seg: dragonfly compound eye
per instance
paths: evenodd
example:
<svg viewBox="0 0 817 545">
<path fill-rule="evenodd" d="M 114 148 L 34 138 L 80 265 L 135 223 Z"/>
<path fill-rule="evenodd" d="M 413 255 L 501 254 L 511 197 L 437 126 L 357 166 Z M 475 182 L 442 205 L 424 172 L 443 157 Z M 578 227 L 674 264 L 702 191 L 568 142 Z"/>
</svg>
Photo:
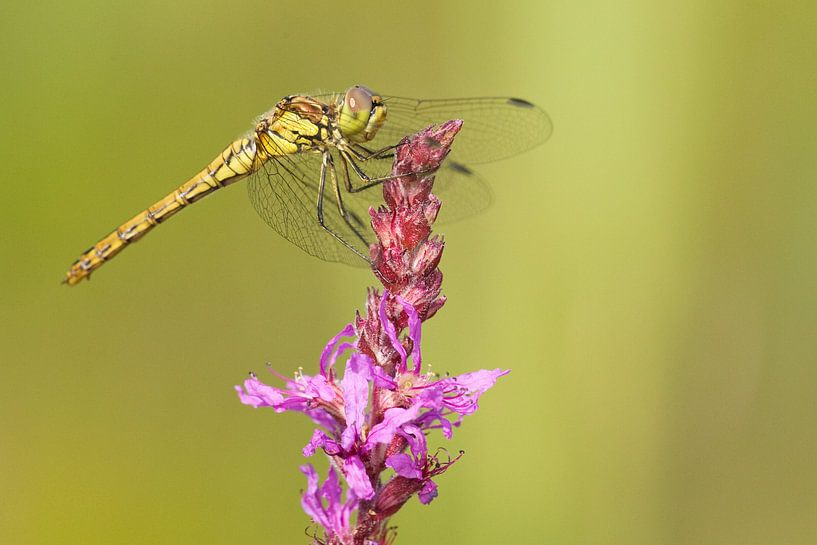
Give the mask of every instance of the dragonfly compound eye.
<svg viewBox="0 0 817 545">
<path fill-rule="evenodd" d="M 338 124 L 341 131 L 344 136 L 352 141 L 359 142 L 368 141 L 371 137 L 371 132 L 370 123 L 374 106 L 374 93 L 368 88 L 361 86 L 356 86 L 349 89 L 345 95 L 339 113 Z"/>
<path fill-rule="evenodd" d="M 372 108 L 372 102 L 373 92 L 366 87 L 356 86 L 347 91 L 345 98 L 345 106 L 351 113 L 370 112 Z"/>
</svg>

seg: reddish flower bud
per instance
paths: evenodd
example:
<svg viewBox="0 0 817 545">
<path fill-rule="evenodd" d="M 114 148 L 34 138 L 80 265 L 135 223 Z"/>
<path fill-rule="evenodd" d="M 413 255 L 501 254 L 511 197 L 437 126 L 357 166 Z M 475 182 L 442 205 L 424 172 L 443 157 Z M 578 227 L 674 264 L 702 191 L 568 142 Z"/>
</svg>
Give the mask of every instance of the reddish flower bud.
<svg viewBox="0 0 817 545">
<path fill-rule="evenodd" d="M 412 496 L 423 488 L 423 479 L 412 479 L 399 476 L 396 476 L 387 483 L 385 487 L 381 490 L 377 498 L 374 509 L 378 517 L 383 518 L 389 517 L 398 511 L 405 503 Z"/>
</svg>

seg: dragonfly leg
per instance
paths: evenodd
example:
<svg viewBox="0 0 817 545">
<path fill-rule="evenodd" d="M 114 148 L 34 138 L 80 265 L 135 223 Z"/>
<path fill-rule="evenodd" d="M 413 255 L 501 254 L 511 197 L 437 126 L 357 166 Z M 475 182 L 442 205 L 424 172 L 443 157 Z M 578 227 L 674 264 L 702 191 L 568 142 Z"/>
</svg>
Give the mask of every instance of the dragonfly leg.
<svg viewBox="0 0 817 545">
<path fill-rule="evenodd" d="M 342 149 L 338 148 L 345 163 L 351 164 L 352 168 L 356 174 L 363 182 L 362 186 L 353 187 L 350 180 L 347 185 L 347 190 L 351 193 L 363 191 L 380 184 L 386 181 L 398 179 L 407 176 L 419 175 L 433 173 L 435 169 L 429 169 L 421 171 L 413 172 L 397 176 L 393 175 L 378 177 L 371 177 L 364 172 L 347 149 Z"/>
<path fill-rule="evenodd" d="M 395 154 L 393 153 L 385 154 L 397 148 L 397 145 L 390 145 L 377 150 L 371 150 L 361 145 L 358 144 L 347 147 L 350 154 L 354 155 L 357 160 L 364 161 L 371 159 L 376 159 L 393 158 Z M 360 151 L 356 148 L 360 148 L 363 152 Z"/>
<path fill-rule="evenodd" d="M 379 178 L 370 178 L 357 164 L 350 154 L 345 151 L 341 151 L 341 156 L 344 161 L 344 166 L 348 174 L 348 165 L 351 164 L 353 169 L 358 177 L 363 181 L 362 185 L 357 187 L 353 187 L 350 176 L 347 176 L 346 181 L 346 187 L 349 192 L 352 193 L 360 192 L 380 184 L 389 179 L 395 179 L 392 176 Z"/>
<path fill-rule="evenodd" d="M 326 225 L 324 219 L 324 195 L 326 183 L 326 171 L 331 169 L 333 178 L 335 177 L 333 161 L 329 152 L 327 151 L 323 154 L 316 207 L 317 219 L 320 226 L 331 235 L 354 253 L 369 263 L 371 261 L 356 248 L 350 244 L 341 236 Z M 342 213 L 344 220 L 348 222 L 346 215 Z M 338 186 L 335 180 L 335 186 Z"/>
<path fill-rule="evenodd" d="M 366 246 L 369 244 L 359 229 L 359 227 L 365 228 L 365 225 L 360 218 L 352 212 L 346 210 L 344 206 L 336 168 L 331 154 L 327 154 L 328 158 L 327 167 L 331 175 L 333 188 L 339 213 L 347 225 L 361 242 Z M 348 167 L 344 170 L 347 187 L 351 185 L 349 178 Z M 357 224 L 357 226 L 353 224 L 353 219 Z"/>
</svg>

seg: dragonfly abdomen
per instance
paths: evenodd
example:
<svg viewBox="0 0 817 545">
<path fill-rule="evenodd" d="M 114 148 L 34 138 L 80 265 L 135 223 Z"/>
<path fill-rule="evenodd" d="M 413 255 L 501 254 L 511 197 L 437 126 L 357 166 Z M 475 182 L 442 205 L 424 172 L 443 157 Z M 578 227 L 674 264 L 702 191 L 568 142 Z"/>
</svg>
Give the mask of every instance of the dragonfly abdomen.
<svg viewBox="0 0 817 545">
<path fill-rule="evenodd" d="M 65 283 L 73 285 L 90 276 L 91 273 L 120 252 L 129 244 L 141 238 L 156 226 L 188 205 L 221 188 L 238 181 L 258 168 L 256 141 L 253 137 L 236 140 L 203 170 L 172 192 L 123 224 L 80 256 L 66 274 Z"/>
</svg>

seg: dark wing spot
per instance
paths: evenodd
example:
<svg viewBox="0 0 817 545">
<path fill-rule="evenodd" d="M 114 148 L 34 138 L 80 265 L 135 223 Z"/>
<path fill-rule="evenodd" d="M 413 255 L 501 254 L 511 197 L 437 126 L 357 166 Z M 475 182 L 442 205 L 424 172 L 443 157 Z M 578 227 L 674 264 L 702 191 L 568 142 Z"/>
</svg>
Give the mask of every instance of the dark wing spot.
<svg viewBox="0 0 817 545">
<path fill-rule="evenodd" d="M 466 166 L 460 163 L 451 161 L 447 163 L 448 167 L 457 172 L 461 174 L 468 175 L 472 175 L 473 171 Z"/>
<path fill-rule="evenodd" d="M 525 100 L 517 98 L 509 98 L 507 101 L 509 105 L 525 108 L 535 108 L 534 104 Z"/>
</svg>

